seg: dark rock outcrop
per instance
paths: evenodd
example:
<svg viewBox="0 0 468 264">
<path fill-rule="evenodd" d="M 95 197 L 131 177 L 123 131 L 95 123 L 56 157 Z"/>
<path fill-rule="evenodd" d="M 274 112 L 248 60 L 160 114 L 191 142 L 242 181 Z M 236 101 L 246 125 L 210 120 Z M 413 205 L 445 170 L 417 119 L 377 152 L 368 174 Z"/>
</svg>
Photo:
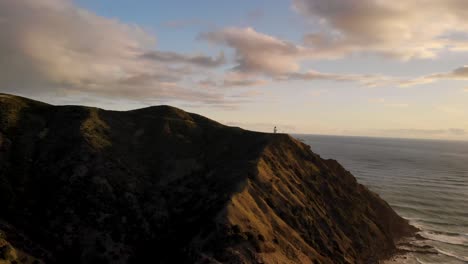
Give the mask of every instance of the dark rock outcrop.
<svg viewBox="0 0 468 264">
<path fill-rule="evenodd" d="M 44 263 L 147 263 L 148 258 L 154 263 L 375 263 L 395 252 L 395 241 L 414 232 L 414 228 L 396 214 L 386 202 L 357 182 L 353 176 L 335 161 L 322 159 L 303 144 L 287 135 L 258 133 L 225 126 L 201 116 L 167 106 L 160 106 L 125 112 L 109 111 L 81 106 L 54 106 L 11 95 L 0 94 L 0 238 L 0 263 Z"/>
</svg>

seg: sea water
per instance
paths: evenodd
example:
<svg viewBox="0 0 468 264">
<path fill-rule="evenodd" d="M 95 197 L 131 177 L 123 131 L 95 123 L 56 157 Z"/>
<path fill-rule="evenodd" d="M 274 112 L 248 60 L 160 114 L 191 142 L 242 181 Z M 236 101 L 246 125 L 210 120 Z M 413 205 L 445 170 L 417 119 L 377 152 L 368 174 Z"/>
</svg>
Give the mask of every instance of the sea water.
<svg viewBox="0 0 468 264">
<path fill-rule="evenodd" d="M 425 250 L 416 250 L 410 247 L 411 252 L 400 258 L 398 262 L 409 263 L 468 263 L 468 142 L 377 138 L 304 135 L 294 135 L 298 139 L 311 146 L 311 150 L 325 158 L 329 158 L 337 160 L 363 184 L 386 200 L 399 215 L 409 220 L 412 225 L 420 229 L 419 235 L 425 239 L 412 242 L 417 248 Z M 414 251 L 425 251 L 425 253 L 419 253 Z"/>
</svg>

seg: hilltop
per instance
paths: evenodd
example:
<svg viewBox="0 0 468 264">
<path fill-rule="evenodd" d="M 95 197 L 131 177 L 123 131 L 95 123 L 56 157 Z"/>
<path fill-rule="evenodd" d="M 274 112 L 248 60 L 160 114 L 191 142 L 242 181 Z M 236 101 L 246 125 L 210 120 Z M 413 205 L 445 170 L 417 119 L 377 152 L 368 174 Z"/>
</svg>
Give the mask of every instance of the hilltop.
<svg viewBox="0 0 468 264">
<path fill-rule="evenodd" d="M 258 133 L 224 125 L 199 115 L 168 106 L 159 106 L 123 112 L 78 106 L 55 106 L 12 95 L 0 94 L 0 239 L 0 263 L 88 263 L 146 263 L 147 258 L 156 263 L 375 263 L 394 254 L 396 240 L 413 234 L 415 229 L 395 213 L 385 201 L 362 185 L 336 161 L 323 159 L 311 151 L 310 147 L 285 134 Z"/>
</svg>

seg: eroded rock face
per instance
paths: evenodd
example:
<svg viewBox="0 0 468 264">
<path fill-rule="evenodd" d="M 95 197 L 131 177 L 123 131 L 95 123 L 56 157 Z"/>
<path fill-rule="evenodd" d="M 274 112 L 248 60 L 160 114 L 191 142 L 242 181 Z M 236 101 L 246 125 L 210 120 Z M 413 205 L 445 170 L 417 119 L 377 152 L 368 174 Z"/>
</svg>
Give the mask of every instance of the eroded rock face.
<svg viewBox="0 0 468 264">
<path fill-rule="evenodd" d="M 0 128 L 0 202 L 2 206 L 0 217 L 15 227 L 4 232 L 8 237 L 19 230 L 28 236 L 32 244 L 46 252 L 36 256 L 47 263 L 141 263 L 149 258 L 159 263 L 372 263 L 394 252 L 394 240 L 411 234 L 414 230 L 375 194 L 356 182 L 355 178 L 335 161 L 321 159 L 306 146 L 287 135 L 258 133 L 225 126 L 198 115 L 167 106 L 153 107 L 127 112 L 118 112 L 75 106 L 53 106 L 13 96 L 0 96 L 0 124 L 9 124 Z M 32 245 L 8 241 L 25 252 L 31 251 Z"/>
</svg>

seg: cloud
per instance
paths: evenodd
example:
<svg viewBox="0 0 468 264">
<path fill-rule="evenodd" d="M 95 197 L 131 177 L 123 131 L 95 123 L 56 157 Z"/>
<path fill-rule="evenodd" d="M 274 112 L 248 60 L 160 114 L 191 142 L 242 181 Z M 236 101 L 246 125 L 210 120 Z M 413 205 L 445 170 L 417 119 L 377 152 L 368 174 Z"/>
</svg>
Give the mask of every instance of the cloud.
<svg viewBox="0 0 468 264">
<path fill-rule="evenodd" d="M 451 72 L 434 74 L 410 79 L 406 79 L 378 74 L 341 74 L 321 72 L 302 68 L 300 62 L 308 60 L 334 59 L 356 53 L 373 53 L 405 60 L 413 58 L 432 58 L 447 50 L 459 51 L 468 50 L 468 21 L 464 20 L 468 12 L 468 2 L 456 0 L 439 1 L 432 0 L 384 1 L 377 0 L 293 0 L 295 9 L 313 22 L 315 31 L 305 36 L 303 46 L 277 37 L 258 32 L 251 27 L 243 28 L 232 27 L 200 34 L 199 38 L 215 44 L 232 48 L 235 56 L 234 72 L 243 73 L 246 78 L 245 85 L 251 85 L 254 81 L 253 74 L 258 78 L 267 77 L 275 81 L 300 80 L 304 81 L 323 80 L 343 82 L 354 82 L 366 87 L 389 86 L 398 86 L 402 87 L 428 83 L 443 79 L 458 80 L 467 80 L 468 67 L 461 67 Z M 244 85 L 242 81 L 238 80 L 239 85 Z"/>
<path fill-rule="evenodd" d="M 263 74 L 271 76 L 279 75 L 287 73 L 295 72 L 300 69 L 298 61 L 306 56 L 306 50 L 302 47 L 287 41 L 276 38 L 256 31 L 252 28 L 227 28 L 217 31 L 201 33 L 198 38 L 217 44 L 229 46 L 234 49 L 236 65 L 233 69 L 240 72 Z"/>
<path fill-rule="evenodd" d="M 322 80 L 357 83 L 370 87 L 394 84 L 405 86 L 431 82 L 442 79 L 467 80 L 467 67 L 461 67 L 451 72 L 433 74 L 409 80 L 400 80 L 382 75 L 348 74 L 329 73 L 302 69 L 301 62 L 310 59 L 333 58 L 338 50 L 348 52 L 360 51 L 360 47 L 366 47 L 365 42 L 356 42 L 361 33 L 367 38 L 376 37 L 370 43 L 371 50 L 383 52 L 383 37 L 388 37 L 379 31 L 387 26 L 380 26 L 368 32 L 367 24 L 378 15 L 387 22 L 389 15 L 388 8 L 394 9 L 394 5 L 365 0 L 369 6 L 362 6 L 358 0 L 355 7 L 338 0 L 325 1 L 295 1 L 297 7 L 305 5 L 301 12 L 309 17 L 322 17 L 319 24 L 325 29 L 332 28 L 330 35 L 325 30 L 307 36 L 306 45 L 299 45 L 283 39 L 258 32 L 251 28 L 228 28 L 199 34 L 199 39 L 234 49 L 233 68 L 224 72 L 222 67 L 230 62 L 222 52 L 215 56 L 200 54 L 184 54 L 156 49 L 156 37 L 137 25 L 127 24 L 120 21 L 99 16 L 75 5 L 72 0 L 24 0 L 20 1 L 0 1 L 0 83 L 3 91 L 28 95 L 39 95 L 50 94 L 62 96 L 84 94 L 144 101 L 187 101 L 215 106 L 226 104 L 231 106 L 239 101 L 228 98 L 223 87 L 251 87 L 265 85 L 273 81 L 301 80 L 305 81 Z M 462 49 L 468 40 L 465 35 L 443 29 L 439 37 L 440 41 L 450 39 L 450 49 Z M 374 15 L 363 14 L 360 8 L 379 11 Z M 442 20 L 450 24 L 458 19 L 458 13 L 451 19 Z M 350 15 L 341 10 L 341 4 L 350 8 Z M 360 23 L 347 25 L 352 19 L 362 19 Z M 462 22 L 459 27 L 451 31 L 462 31 L 464 27 Z M 355 25 L 362 26 L 365 33 L 359 32 Z M 260 16 L 261 12 L 256 10 L 251 16 Z M 456 0 L 446 0 L 451 5 L 455 5 Z M 398 41 L 389 43 L 399 48 Z M 209 77 L 198 82 L 201 75 Z M 344 16 L 342 22 L 337 14 Z M 425 50 L 435 53 L 437 49 Z M 321 14 L 314 14 L 318 10 L 322 10 Z M 459 8 L 466 5 L 460 2 Z M 420 15 L 427 15 L 426 11 Z"/>
<path fill-rule="evenodd" d="M 268 83 L 266 80 L 256 79 L 241 79 L 237 80 L 224 80 L 223 86 L 226 87 L 231 87 L 238 86 L 247 87 L 260 86 L 264 85 Z"/>
<path fill-rule="evenodd" d="M 251 74 L 240 72 L 232 71 L 228 71 L 221 76 L 221 78 L 207 78 L 198 82 L 199 85 L 204 88 L 217 87 L 222 87 L 226 88 L 231 87 L 248 87 L 261 86 L 265 85 L 269 83 L 267 80 L 258 78 L 258 76 Z"/>
<path fill-rule="evenodd" d="M 326 57 L 340 57 L 355 53 L 374 53 L 389 57 L 394 57 L 406 60 L 413 58 L 431 58 L 436 57 L 445 50 L 459 51 L 468 50 L 468 42 L 466 38 L 460 37 L 460 33 L 468 31 L 468 22 L 466 18 L 468 14 L 468 2 L 463 0 L 417 0 L 395 1 L 369 0 L 293 0 L 293 8 L 311 22 L 311 32 L 303 38 L 306 45 Z"/>
<path fill-rule="evenodd" d="M 416 78 L 407 80 L 402 80 L 399 85 L 402 87 L 405 87 L 431 83 L 441 80 L 468 80 L 468 66 L 463 66 L 449 72 L 441 73 L 436 73 Z"/>
<path fill-rule="evenodd" d="M 143 58 L 165 63 L 186 64 L 191 64 L 196 66 L 212 68 L 218 67 L 226 63 L 224 53 L 221 53 L 215 58 L 203 55 L 192 55 L 194 56 L 185 55 L 173 52 L 149 51 L 142 55 Z"/>
<path fill-rule="evenodd" d="M 172 100 L 186 100 L 211 104 L 224 102 L 223 94 L 200 91 L 183 87 L 180 82 L 192 72 L 186 67 L 216 67 L 224 63 L 224 54 L 214 58 L 202 55 L 191 56 L 170 52 L 152 51 L 156 44 L 156 38 L 140 27 L 123 23 L 117 20 L 102 17 L 78 7 L 70 0 L 23 0 L 21 1 L 0 1 L 0 57 L 0 85 L 4 91 L 29 95 L 43 95 L 47 93 L 64 95 L 82 93 L 113 97 L 122 97 L 135 100 L 153 100 L 157 101 Z"/>
<path fill-rule="evenodd" d="M 300 62 L 304 60 L 318 58 L 322 55 L 317 54 L 313 50 L 276 37 L 257 32 L 252 28 L 227 28 L 218 31 L 206 32 L 199 35 L 199 38 L 220 45 L 227 46 L 235 50 L 235 65 L 232 69 L 231 75 L 236 77 L 224 80 L 224 86 L 245 86 L 262 85 L 266 82 L 258 77 L 269 77 L 276 81 L 299 80 L 324 80 L 346 82 L 356 82 L 368 87 L 372 87 L 393 84 L 395 79 L 381 75 L 351 74 L 344 74 L 324 73 L 312 70 L 306 71 L 301 71 Z"/>
<path fill-rule="evenodd" d="M 231 97 L 236 98 L 250 98 L 264 95 L 264 93 L 260 91 L 256 90 L 248 90 L 250 91 L 246 91 L 239 94 L 233 95 L 231 95 Z"/>
<path fill-rule="evenodd" d="M 387 85 L 395 81 L 391 78 L 386 76 L 380 75 L 353 74 L 345 74 L 325 73 L 311 70 L 307 72 L 297 72 L 286 75 L 280 78 L 291 80 L 324 80 L 344 82 L 356 82 L 368 87 L 373 87 Z"/>
<path fill-rule="evenodd" d="M 284 81 L 299 80 L 306 81 L 323 80 L 343 82 L 354 82 L 367 87 L 373 87 L 403 84 L 404 80 L 379 74 L 342 74 L 321 72 L 313 70 L 303 71 L 300 65 L 301 61 L 315 59 L 319 59 L 327 55 L 308 47 L 300 46 L 288 41 L 272 36 L 257 32 L 252 28 L 226 28 L 221 30 L 203 33 L 199 35 L 199 39 L 205 40 L 215 44 L 229 47 L 235 50 L 235 64 L 230 74 L 236 78 L 225 79 L 223 85 L 221 85 L 215 81 L 204 80 L 202 85 L 211 85 L 228 87 L 231 86 L 253 86 L 266 84 L 266 81 L 261 77 L 268 77 L 275 81 Z"/>
<path fill-rule="evenodd" d="M 224 75 L 223 86 L 225 87 L 242 86 L 244 87 L 261 86 L 265 85 L 269 82 L 263 79 L 256 79 L 255 77 L 248 74 L 244 74 L 236 72 L 228 72 L 228 73 Z"/>
</svg>

